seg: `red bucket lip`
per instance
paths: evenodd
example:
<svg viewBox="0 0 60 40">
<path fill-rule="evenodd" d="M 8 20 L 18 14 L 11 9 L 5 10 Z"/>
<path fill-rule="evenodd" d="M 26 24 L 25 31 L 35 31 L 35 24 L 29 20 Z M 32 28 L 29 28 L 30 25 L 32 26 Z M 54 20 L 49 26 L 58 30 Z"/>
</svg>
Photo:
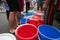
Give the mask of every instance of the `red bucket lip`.
<svg viewBox="0 0 60 40">
<path fill-rule="evenodd" d="M 37 20 L 31 19 L 33 20 L 29 20 L 28 19 L 27 24 L 32 24 L 36 26 L 38 27 L 40 25 L 44 24 L 44 20 Z M 32 23 L 32 22 L 33 22 L 34 23 Z"/>
<path fill-rule="evenodd" d="M 34 22 L 36 24 L 37 21 L 33 19 L 34 20 L 28 20 L 27 23 L 31 24 L 31 22 Z"/>
<path fill-rule="evenodd" d="M 20 37 L 22 39 L 31 39 L 35 38 L 38 34 L 38 30 L 36 26 L 31 24 L 21 24 L 23 25 L 19 25 L 15 31 L 15 35 L 16 33 L 17 37 Z M 16 32 L 18 31 L 16 30 L 23 26 L 25 25 L 31 25 L 35 27 L 37 31 L 35 35 L 32 37 L 26 38 L 19 36 Z"/>
</svg>

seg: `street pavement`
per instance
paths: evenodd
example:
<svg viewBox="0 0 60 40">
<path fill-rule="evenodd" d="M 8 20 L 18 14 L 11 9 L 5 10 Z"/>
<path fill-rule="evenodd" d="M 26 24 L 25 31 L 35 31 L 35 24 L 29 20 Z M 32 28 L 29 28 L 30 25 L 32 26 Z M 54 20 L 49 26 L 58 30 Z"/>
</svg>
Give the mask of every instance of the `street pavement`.
<svg viewBox="0 0 60 40">
<path fill-rule="evenodd" d="M 1 13 L 0 11 L 0 33 L 8 33 L 9 31 L 9 27 L 10 29 L 9 25 L 6 15 L 6 13 Z"/>
</svg>

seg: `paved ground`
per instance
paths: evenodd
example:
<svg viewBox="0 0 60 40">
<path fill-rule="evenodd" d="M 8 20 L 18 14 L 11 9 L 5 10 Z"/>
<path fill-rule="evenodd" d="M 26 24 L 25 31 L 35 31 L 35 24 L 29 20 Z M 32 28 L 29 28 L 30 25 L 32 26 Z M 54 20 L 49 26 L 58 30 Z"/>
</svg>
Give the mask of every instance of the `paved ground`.
<svg viewBox="0 0 60 40">
<path fill-rule="evenodd" d="M 6 13 L 0 13 L 0 33 L 10 32 L 9 31 L 9 24 L 6 17 Z"/>
</svg>

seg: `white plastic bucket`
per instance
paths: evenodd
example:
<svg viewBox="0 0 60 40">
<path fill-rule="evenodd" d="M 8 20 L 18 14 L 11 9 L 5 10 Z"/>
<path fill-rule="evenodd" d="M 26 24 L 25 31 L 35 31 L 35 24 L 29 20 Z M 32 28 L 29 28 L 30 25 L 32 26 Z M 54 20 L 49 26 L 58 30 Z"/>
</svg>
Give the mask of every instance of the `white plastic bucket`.
<svg viewBox="0 0 60 40">
<path fill-rule="evenodd" d="M 0 34 L 0 40 L 17 40 L 15 36 L 9 33 L 2 33 L 4 34 Z"/>
</svg>

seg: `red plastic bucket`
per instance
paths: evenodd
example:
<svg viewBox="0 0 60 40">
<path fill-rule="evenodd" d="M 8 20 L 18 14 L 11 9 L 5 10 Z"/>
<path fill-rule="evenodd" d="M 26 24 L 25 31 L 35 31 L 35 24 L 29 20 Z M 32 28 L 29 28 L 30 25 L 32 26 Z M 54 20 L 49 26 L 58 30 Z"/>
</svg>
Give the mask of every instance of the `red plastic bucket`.
<svg viewBox="0 0 60 40">
<path fill-rule="evenodd" d="M 44 24 L 44 20 L 37 20 L 37 27 Z"/>
<path fill-rule="evenodd" d="M 28 19 L 27 24 L 32 24 L 36 26 L 37 26 L 37 21 L 35 20 L 29 20 Z"/>
<path fill-rule="evenodd" d="M 44 21 L 42 20 L 28 20 L 27 22 L 28 24 L 32 24 L 36 26 L 37 27 L 44 24 Z"/>
<path fill-rule="evenodd" d="M 41 20 L 42 18 L 42 16 L 40 15 L 34 14 L 36 15 L 33 15 L 31 19 L 37 20 Z"/>
<path fill-rule="evenodd" d="M 15 32 L 15 33 L 18 38 L 18 40 L 37 40 L 38 36 L 38 31 L 36 26 L 31 24 L 24 24 L 22 25 L 21 25 L 18 27 L 17 28 Z"/>
</svg>

